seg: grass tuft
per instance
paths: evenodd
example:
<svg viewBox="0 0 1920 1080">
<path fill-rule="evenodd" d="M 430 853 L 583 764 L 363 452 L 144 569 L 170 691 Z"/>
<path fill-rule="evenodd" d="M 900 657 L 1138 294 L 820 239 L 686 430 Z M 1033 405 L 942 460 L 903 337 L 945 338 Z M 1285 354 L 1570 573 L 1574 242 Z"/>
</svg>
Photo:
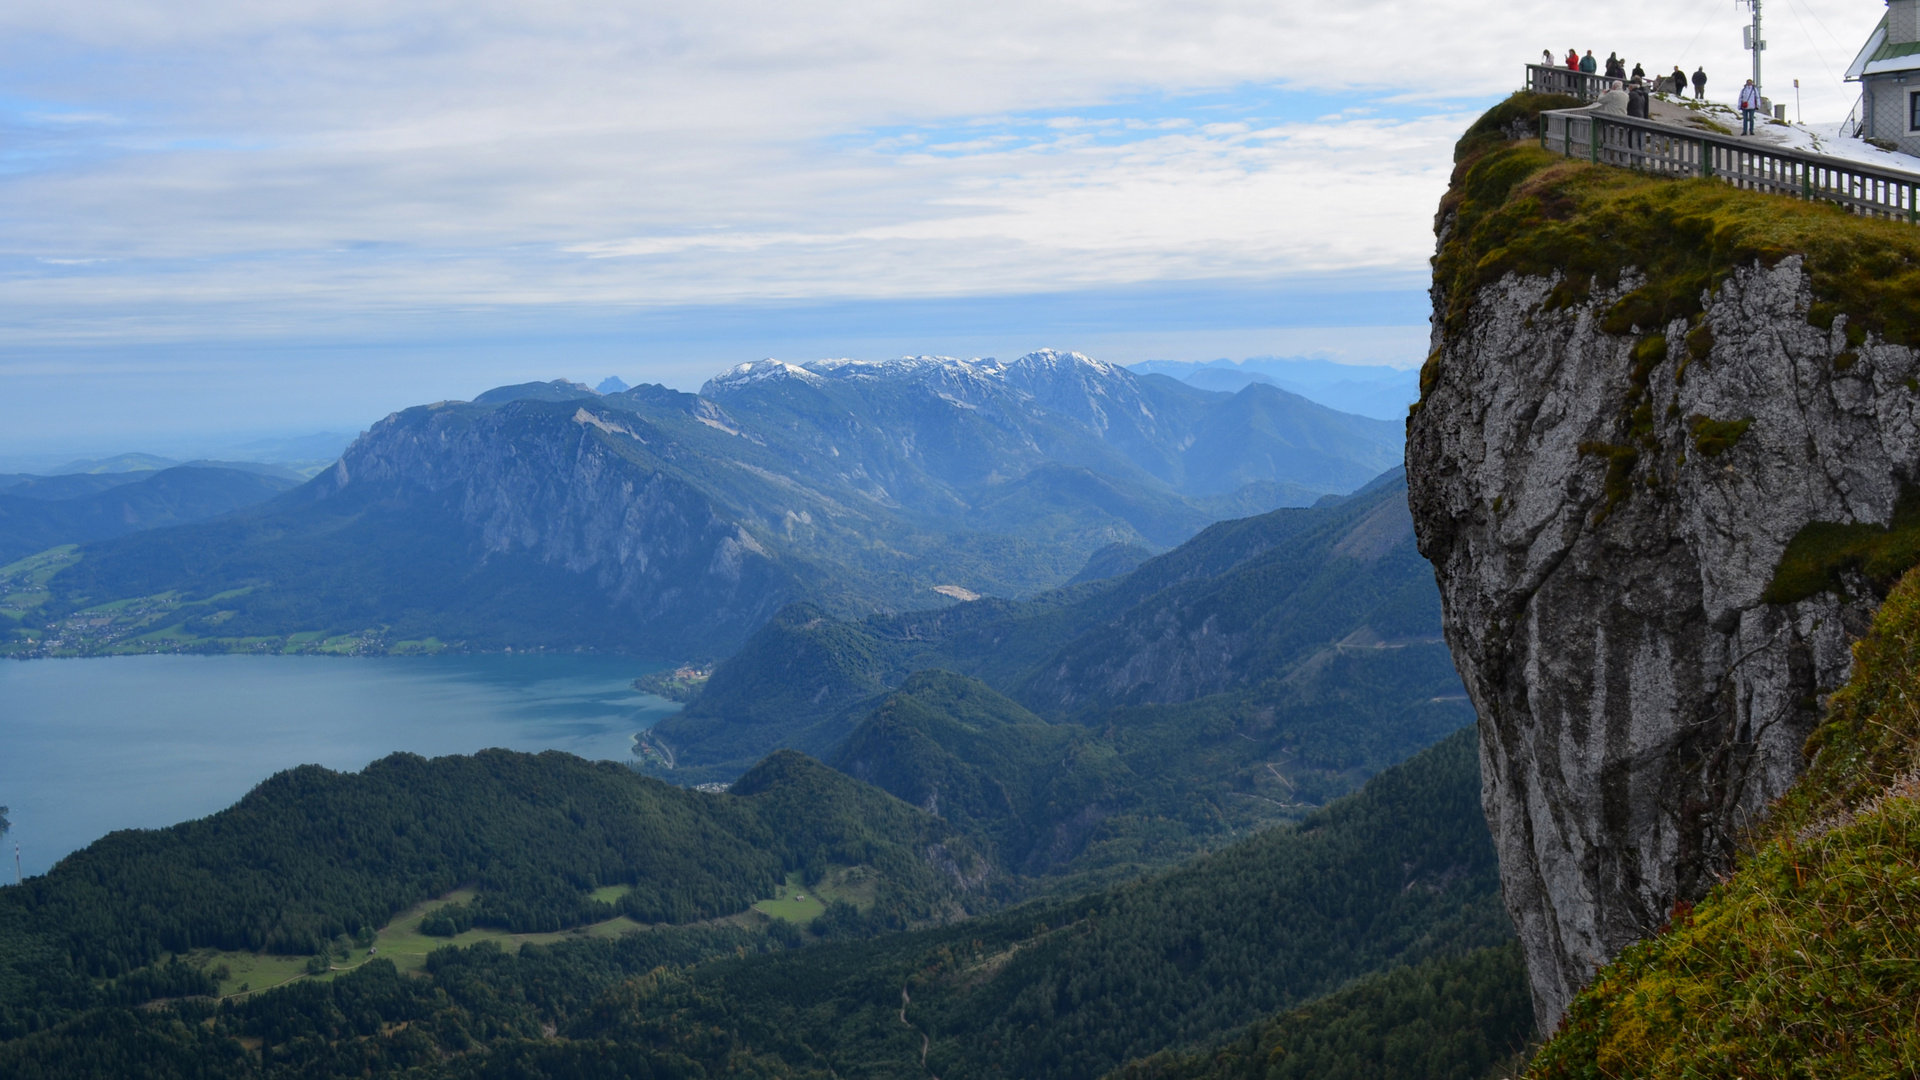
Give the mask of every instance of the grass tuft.
<svg viewBox="0 0 1920 1080">
<path fill-rule="evenodd" d="M 1754 419 L 1750 417 L 1732 421 L 1717 421 L 1703 415 L 1696 415 L 1690 418 L 1689 425 L 1697 449 L 1704 457 L 1711 458 L 1719 456 L 1734 446 L 1752 425 Z"/>
<path fill-rule="evenodd" d="M 1886 526 L 1856 523 L 1811 522 L 1802 528 L 1789 543 L 1762 598 L 1770 604 L 1790 604 L 1828 590 L 1844 592 L 1848 573 L 1861 573 L 1876 590 L 1887 590 L 1910 568 L 1920 563 L 1920 491 L 1908 489 L 1896 505 L 1892 521 Z"/>
</svg>

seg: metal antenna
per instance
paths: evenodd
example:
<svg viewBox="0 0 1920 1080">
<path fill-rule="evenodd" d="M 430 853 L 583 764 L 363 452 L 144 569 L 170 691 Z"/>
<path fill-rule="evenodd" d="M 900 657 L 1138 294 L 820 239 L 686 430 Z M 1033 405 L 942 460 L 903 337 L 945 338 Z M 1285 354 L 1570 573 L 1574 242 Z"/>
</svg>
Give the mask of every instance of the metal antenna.
<svg viewBox="0 0 1920 1080">
<path fill-rule="evenodd" d="M 16 884 L 23 884 L 24 879 L 21 864 L 20 845 L 16 842 Z"/>
<path fill-rule="evenodd" d="M 1752 20 L 1750 26 L 1743 28 L 1743 46 L 1752 53 L 1752 79 L 1754 84 L 1756 98 L 1762 94 L 1762 62 L 1761 53 L 1766 47 L 1766 43 L 1762 36 L 1761 0 L 1739 0 L 1751 8 Z"/>
</svg>

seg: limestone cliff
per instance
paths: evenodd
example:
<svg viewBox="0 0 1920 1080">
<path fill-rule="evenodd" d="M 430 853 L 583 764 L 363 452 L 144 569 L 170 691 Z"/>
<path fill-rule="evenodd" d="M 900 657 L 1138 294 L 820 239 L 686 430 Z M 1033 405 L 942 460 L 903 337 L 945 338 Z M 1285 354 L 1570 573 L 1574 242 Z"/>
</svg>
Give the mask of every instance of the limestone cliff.
<svg viewBox="0 0 1920 1080">
<path fill-rule="evenodd" d="M 1438 222 L 1432 353 L 1409 427 L 1408 472 L 1417 536 L 1440 581 L 1447 638 L 1480 717 L 1485 808 L 1499 845 L 1506 899 L 1526 949 L 1539 1023 L 1548 1030 L 1598 966 L 1665 923 L 1676 901 L 1696 898 L 1726 869 L 1744 834 L 1803 769 L 1802 744 L 1850 667 L 1849 643 L 1864 630 L 1888 577 L 1875 548 L 1920 469 L 1920 372 L 1903 312 L 1913 304 L 1916 239 L 1901 226 L 1701 181 L 1671 183 L 1559 160 L 1526 146 L 1470 137 Z M 1865 284 L 1849 258 L 1875 267 Z"/>
</svg>

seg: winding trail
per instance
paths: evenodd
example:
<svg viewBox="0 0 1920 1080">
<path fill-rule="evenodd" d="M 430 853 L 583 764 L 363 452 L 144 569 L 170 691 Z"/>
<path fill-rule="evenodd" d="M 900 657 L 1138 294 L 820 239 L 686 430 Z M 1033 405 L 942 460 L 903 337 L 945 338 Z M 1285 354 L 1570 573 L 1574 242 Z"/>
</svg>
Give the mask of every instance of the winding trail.
<svg viewBox="0 0 1920 1080">
<path fill-rule="evenodd" d="M 930 1047 L 930 1036 L 907 1019 L 906 1011 L 911 1002 L 907 986 L 903 984 L 901 996 L 902 1004 L 899 1013 L 900 1022 L 922 1035 L 922 1045 L 920 1057 L 920 1063 L 922 1068 L 932 1080 L 940 1080 L 936 1075 L 927 1070 L 927 1059 Z"/>
</svg>

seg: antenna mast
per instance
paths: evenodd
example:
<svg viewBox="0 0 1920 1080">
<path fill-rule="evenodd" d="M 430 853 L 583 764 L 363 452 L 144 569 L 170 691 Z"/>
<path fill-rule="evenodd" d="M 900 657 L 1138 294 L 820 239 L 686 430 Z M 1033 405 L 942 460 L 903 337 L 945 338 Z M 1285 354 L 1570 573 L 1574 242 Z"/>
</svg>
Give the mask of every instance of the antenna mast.
<svg viewBox="0 0 1920 1080">
<path fill-rule="evenodd" d="M 1752 53 L 1752 79 L 1757 97 L 1762 93 L 1762 70 L 1761 53 L 1766 47 L 1766 43 L 1762 36 L 1761 25 L 1761 14 L 1762 0 L 1739 0 L 1750 7 L 1752 12 L 1752 20 L 1750 25 L 1743 28 L 1743 47 Z"/>
</svg>

